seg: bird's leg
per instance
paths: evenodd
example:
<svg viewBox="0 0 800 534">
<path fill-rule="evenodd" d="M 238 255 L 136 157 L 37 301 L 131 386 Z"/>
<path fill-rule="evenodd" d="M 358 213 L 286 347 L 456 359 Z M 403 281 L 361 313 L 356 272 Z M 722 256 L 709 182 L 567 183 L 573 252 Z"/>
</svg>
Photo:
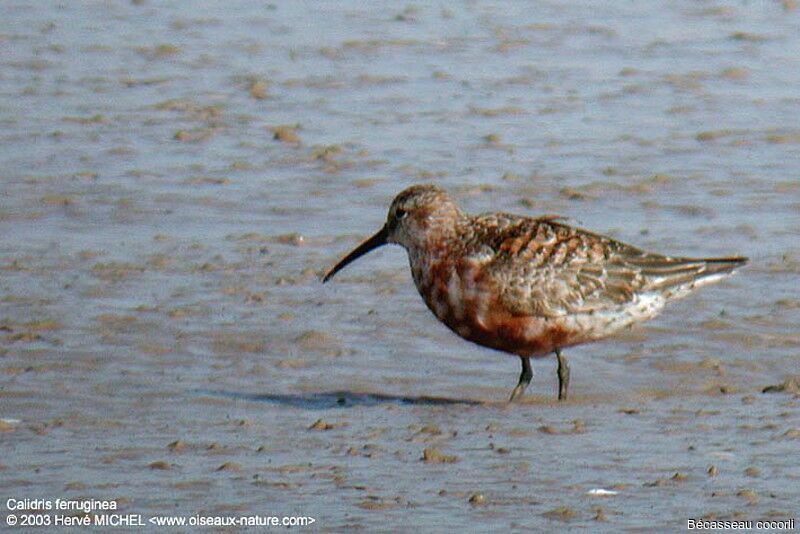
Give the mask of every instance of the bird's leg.
<svg viewBox="0 0 800 534">
<path fill-rule="evenodd" d="M 559 388 L 558 397 L 559 401 L 566 400 L 567 396 L 570 376 L 570 369 L 569 364 L 565 356 L 563 356 L 560 349 L 556 347 L 555 351 L 558 361 L 558 367 L 557 371 L 559 382 Z"/>
<path fill-rule="evenodd" d="M 531 366 L 529 357 L 520 356 L 522 364 L 522 369 L 519 380 L 510 397 L 509 402 L 511 402 L 522 395 L 529 384 L 533 376 L 533 371 Z"/>
</svg>

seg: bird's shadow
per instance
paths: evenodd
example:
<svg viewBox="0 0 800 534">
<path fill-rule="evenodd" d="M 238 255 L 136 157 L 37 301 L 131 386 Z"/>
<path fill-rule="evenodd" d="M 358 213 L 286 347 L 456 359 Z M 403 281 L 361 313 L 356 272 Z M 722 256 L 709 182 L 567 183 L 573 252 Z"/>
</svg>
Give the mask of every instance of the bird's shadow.
<svg viewBox="0 0 800 534">
<path fill-rule="evenodd" d="M 343 390 L 339 391 L 290 394 L 264 393 L 250 393 L 234 391 L 199 389 L 193 392 L 202 395 L 255 402 L 260 402 L 306 409 L 333 409 L 350 408 L 360 406 L 375 406 L 391 404 L 400 405 L 444 406 L 453 405 L 463 405 L 470 406 L 483 405 L 483 402 L 470 399 L 459 399 L 430 396 L 406 396 L 376 393 L 355 392 Z"/>
</svg>

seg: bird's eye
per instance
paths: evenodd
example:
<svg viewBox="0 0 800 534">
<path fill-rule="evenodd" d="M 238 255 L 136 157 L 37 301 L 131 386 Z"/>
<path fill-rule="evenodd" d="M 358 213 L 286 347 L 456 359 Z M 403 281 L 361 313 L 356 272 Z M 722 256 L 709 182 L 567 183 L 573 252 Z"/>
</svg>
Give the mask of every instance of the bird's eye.
<svg viewBox="0 0 800 534">
<path fill-rule="evenodd" d="M 398 221 L 402 219 L 407 215 L 407 211 L 401 208 L 398 208 L 395 213 L 395 217 Z"/>
</svg>

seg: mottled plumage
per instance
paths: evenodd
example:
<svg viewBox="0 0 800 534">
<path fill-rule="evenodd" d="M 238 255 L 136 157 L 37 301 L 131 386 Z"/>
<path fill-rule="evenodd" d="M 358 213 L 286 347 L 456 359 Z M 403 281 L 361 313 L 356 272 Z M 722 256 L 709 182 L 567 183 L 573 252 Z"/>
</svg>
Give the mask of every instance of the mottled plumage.
<svg viewBox="0 0 800 534">
<path fill-rule="evenodd" d="M 407 188 L 392 201 L 385 227 L 334 266 L 322 281 L 326 281 L 347 264 L 376 247 L 386 243 L 398 243 L 407 249 L 414 282 L 428 307 L 448 327 L 462 337 L 479 344 L 520 356 L 523 368 L 519 383 L 512 394 L 512 400 L 523 393 L 533 374 L 528 359 L 555 352 L 559 361 L 559 398 L 566 398 L 570 370 L 561 348 L 604 338 L 623 328 L 658 315 L 667 301 L 684 296 L 703 283 L 716 281 L 747 261 L 741 257 L 706 259 L 677 258 L 647 252 L 604 236 L 563 224 L 558 217 L 533 218 L 501 213 L 470 216 L 462 212 L 445 190 L 429 184 Z"/>
</svg>

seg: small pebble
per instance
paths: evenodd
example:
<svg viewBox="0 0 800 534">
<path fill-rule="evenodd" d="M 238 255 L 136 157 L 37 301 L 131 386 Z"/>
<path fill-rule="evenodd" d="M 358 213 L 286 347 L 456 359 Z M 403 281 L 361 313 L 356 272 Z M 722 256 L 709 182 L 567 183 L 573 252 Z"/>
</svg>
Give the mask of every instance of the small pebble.
<svg viewBox="0 0 800 534">
<path fill-rule="evenodd" d="M 226 471 L 228 470 L 237 471 L 241 469 L 241 465 L 235 462 L 226 462 L 222 464 L 215 470 L 218 471 Z"/>
<path fill-rule="evenodd" d="M 551 519 L 555 519 L 563 521 L 569 521 L 577 517 L 578 513 L 574 510 L 568 507 L 559 507 L 543 513 L 542 515 L 547 518 Z"/>
<path fill-rule="evenodd" d="M 750 489 L 744 489 L 739 491 L 736 495 L 739 497 L 746 499 L 750 501 L 756 501 L 758 496 L 756 492 Z"/>
<path fill-rule="evenodd" d="M 780 392 L 796 394 L 800 393 L 800 384 L 798 384 L 798 381 L 793 378 L 788 378 L 783 382 L 779 384 L 771 385 L 767 386 L 762 389 L 762 393 L 782 393 Z"/>
<path fill-rule="evenodd" d="M 15 424 L 10 423 L 5 420 L 0 420 L 0 432 L 11 431 L 15 429 L 17 425 Z"/>
<path fill-rule="evenodd" d="M 796 439 L 800 438 L 800 428 L 793 428 L 795 429 L 790 429 L 786 431 L 782 436 L 788 438 L 792 439 Z"/>
<path fill-rule="evenodd" d="M 601 488 L 596 488 L 588 491 L 587 494 L 591 496 L 613 496 L 618 494 L 618 491 L 613 490 L 609 490 Z"/>
<path fill-rule="evenodd" d="M 310 427 L 309 425 L 309 430 L 317 430 L 324 431 L 329 430 L 335 428 L 335 425 L 324 421 L 321 419 L 316 420 Z"/>
<path fill-rule="evenodd" d="M 423 450 L 422 460 L 427 463 L 437 464 L 442 463 L 455 463 L 460 459 L 454 455 L 448 455 L 441 452 L 438 448 L 432 447 L 428 447 Z"/>
<path fill-rule="evenodd" d="M 483 494 L 479 493 L 475 493 L 471 495 L 469 499 L 469 503 L 473 505 L 480 505 L 485 504 L 485 498 Z"/>
<path fill-rule="evenodd" d="M 149 468 L 155 470 L 166 470 L 171 469 L 171 464 L 165 461 L 154 461 L 148 465 Z"/>
<path fill-rule="evenodd" d="M 265 99 L 269 97 L 268 90 L 268 83 L 263 80 L 255 80 L 251 85 L 249 90 L 251 97 L 256 99 L 261 100 Z"/>
<path fill-rule="evenodd" d="M 744 470 L 744 474 L 749 477 L 758 477 L 762 474 L 759 468 L 752 466 L 750 466 Z"/>
<path fill-rule="evenodd" d="M 181 440 L 177 440 L 172 442 L 167 445 L 167 448 L 173 451 L 177 452 L 185 450 L 187 447 L 187 443 Z"/>
<path fill-rule="evenodd" d="M 285 125 L 282 125 L 272 128 L 273 134 L 273 139 L 288 144 L 300 144 L 301 140 L 297 132 L 297 127 Z"/>
</svg>

